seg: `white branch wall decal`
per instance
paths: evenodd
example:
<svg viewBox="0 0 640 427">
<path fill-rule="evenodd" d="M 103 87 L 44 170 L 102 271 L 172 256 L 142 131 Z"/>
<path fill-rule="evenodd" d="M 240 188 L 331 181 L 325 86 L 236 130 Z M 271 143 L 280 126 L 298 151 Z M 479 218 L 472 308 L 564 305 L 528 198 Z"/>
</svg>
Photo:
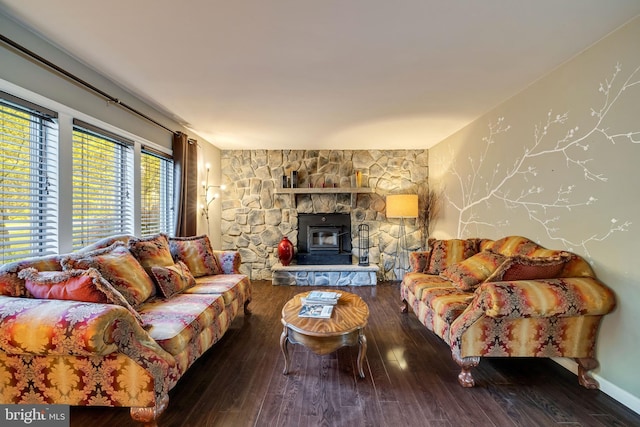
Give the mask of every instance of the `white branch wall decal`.
<svg viewBox="0 0 640 427">
<path fill-rule="evenodd" d="M 457 237 L 467 237 L 478 227 L 500 228 L 509 225 L 509 218 L 487 221 L 480 212 L 499 202 L 515 215 L 526 215 L 531 222 L 538 223 L 548 238 L 558 241 L 568 250 L 579 249 L 589 258 L 589 244 L 609 238 L 613 233 L 627 231 L 632 224 L 630 220 L 615 218 L 603 218 L 609 224 L 599 231 L 588 231 L 577 239 L 562 235 L 558 225 L 563 215 L 573 214 L 598 202 L 596 197 L 575 195 L 578 183 L 572 182 L 559 183 L 557 188 L 546 189 L 538 183 L 539 165 L 552 156 L 561 156 L 567 169 L 580 172 L 586 181 L 606 183 L 608 178 L 594 166 L 597 159 L 587 157 L 592 144 L 599 143 L 600 136 L 613 145 L 620 143 L 640 144 L 640 130 L 620 132 L 609 129 L 606 122 L 607 116 L 624 95 L 633 89 L 640 89 L 640 67 L 633 70 L 625 80 L 621 82 L 622 66 L 617 63 L 611 76 L 600 84 L 599 91 L 603 96 L 602 106 L 591 109 L 592 124 L 585 131 L 576 126 L 563 131 L 569 120 L 569 113 L 555 114 L 550 109 L 545 120 L 534 126 L 532 143 L 526 145 L 521 153 L 507 166 L 497 163 L 492 167 L 484 163 L 488 158 L 495 159 L 501 144 L 509 143 L 506 137 L 510 129 L 502 116 L 488 126 L 488 135 L 482 138 L 482 149 L 478 156 L 469 155 L 463 168 L 458 167 L 453 148 L 449 146 L 448 159 L 441 158 L 437 160 L 442 165 L 449 161 L 448 171 L 453 175 L 454 185 L 459 186 L 457 193 L 445 192 L 445 200 L 458 216 Z M 524 189 L 514 194 L 511 188 L 524 188 L 513 183 L 525 183 Z M 562 174 L 567 180 L 571 180 L 571 174 Z"/>
</svg>

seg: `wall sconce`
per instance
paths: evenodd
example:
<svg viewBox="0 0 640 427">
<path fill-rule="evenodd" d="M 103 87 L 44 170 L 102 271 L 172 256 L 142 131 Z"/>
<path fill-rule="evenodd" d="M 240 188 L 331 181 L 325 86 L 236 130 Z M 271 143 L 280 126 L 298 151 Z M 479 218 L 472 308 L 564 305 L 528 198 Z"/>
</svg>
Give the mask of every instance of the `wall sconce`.
<svg viewBox="0 0 640 427">
<path fill-rule="evenodd" d="M 202 189 L 200 209 L 201 209 L 201 215 L 204 216 L 207 223 L 207 230 L 209 233 L 209 207 L 212 202 L 220 197 L 219 193 L 214 191 L 217 189 L 223 190 L 226 189 L 226 185 L 210 185 L 209 180 L 210 164 L 206 163 L 206 172 L 205 181 L 202 182 Z M 213 194 L 210 195 L 210 190 L 214 190 Z"/>
</svg>

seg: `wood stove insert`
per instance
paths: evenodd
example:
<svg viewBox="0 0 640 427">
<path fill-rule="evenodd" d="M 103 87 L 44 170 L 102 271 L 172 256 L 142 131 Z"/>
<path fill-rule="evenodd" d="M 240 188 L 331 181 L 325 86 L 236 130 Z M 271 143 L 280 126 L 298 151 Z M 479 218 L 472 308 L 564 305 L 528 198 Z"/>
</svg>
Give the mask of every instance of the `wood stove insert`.
<svg viewBox="0 0 640 427">
<path fill-rule="evenodd" d="M 351 219 L 349 214 L 298 214 L 298 244 L 296 260 L 298 265 L 348 265 L 352 263 L 351 254 L 352 250 L 351 239 Z"/>
</svg>

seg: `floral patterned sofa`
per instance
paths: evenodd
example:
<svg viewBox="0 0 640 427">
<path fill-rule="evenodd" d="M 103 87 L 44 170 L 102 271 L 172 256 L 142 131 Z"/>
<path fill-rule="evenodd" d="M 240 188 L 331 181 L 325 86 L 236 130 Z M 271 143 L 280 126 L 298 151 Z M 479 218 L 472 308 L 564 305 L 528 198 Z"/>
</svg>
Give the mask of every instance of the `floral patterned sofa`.
<svg viewBox="0 0 640 427">
<path fill-rule="evenodd" d="M 578 363 L 578 382 L 586 388 L 599 388 L 598 383 L 587 372 L 599 366 L 595 356 L 596 339 L 602 317 L 615 308 L 615 298 L 613 292 L 596 278 L 594 272 L 586 261 L 577 255 L 564 251 L 546 249 L 526 238 L 518 236 L 510 236 L 499 240 L 473 239 L 429 240 L 429 251 L 409 253 L 411 271 L 404 276 L 401 286 L 402 309 L 405 314 L 410 306 L 421 322 L 450 346 L 453 358 L 462 369 L 457 379 L 463 387 L 473 387 L 475 383 L 470 370 L 479 364 L 480 357 L 572 357 Z"/>
<path fill-rule="evenodd" d="M 168 405 L 168 393 L 196 359 L 221 338 L 242 307 L 246 316 L 251 296 L 251 285 L 248 277 L 239 273 L 240 257 L 236 251 L 212 251 L 208 237 L 170 238 L 163 234 L 143 239 L 122 235 L 104 239 L 75 253 L 40 257 L 9 263 L 0 267 L 0 403 L 56 404 L 130 407 L 132 419 L 152 424 Z"/>
</svg>

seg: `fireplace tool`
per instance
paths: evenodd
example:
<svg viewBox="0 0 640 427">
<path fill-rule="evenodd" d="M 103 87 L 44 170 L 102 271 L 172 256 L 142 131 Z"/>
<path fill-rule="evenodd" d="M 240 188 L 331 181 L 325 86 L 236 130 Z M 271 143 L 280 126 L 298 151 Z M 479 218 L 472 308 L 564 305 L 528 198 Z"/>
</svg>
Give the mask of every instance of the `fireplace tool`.
<svg viewBox="0 0 640 427">
<path fill-rule="evenodd" d="M 358 266 L 369 266 L 369 225 L 365 224 L 360 224 L 358 227 L 358 239 L 359 255 L 359 259 Z"/>
</svg>

